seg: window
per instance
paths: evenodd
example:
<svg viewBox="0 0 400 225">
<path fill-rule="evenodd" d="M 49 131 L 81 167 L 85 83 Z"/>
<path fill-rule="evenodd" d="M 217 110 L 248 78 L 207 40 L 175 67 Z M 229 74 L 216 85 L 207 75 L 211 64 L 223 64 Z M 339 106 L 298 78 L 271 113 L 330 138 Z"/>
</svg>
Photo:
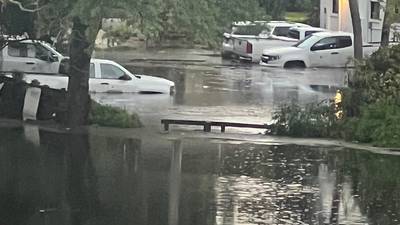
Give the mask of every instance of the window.
<svg viewBox="0 0 400 225">
<path fill-rule="evenodd" d="M 50 51 L 41 45 L 40 44 L 22 43 L 13 43 L 8 46 L 8 55 L 12 57 L 26 57 L 30 58 L 47 59 L 52 55 Z"/>
<path fill-rule="evenodd" d="M 300 32 L 296 30 L 289 30 L 288 35 L 289 38 L 298 39 L 300 39 Z"/>
<path fill-rule="evenodd" d="M 352 41 L 351 37 L 347 36 L 343 36 L 341 37 L 337 37 L 337 48 L 344 48 L 352 46 Z"/>
<path fill-rule="evenodd" d="M 9 44 L 8 49 L 8 55 L 12 57 L 28 57 L 28 48 L 27 44 L 19 43 L 11 43 L 13 44 Z"/>
<path fill-rule="evenodd" d="M 379 20 L 380 18 L 380 2 L 372 1 L 371 2 L 371 19 L 374 19 Z"/>
<path fill-rule="evenodd" d="M 339 0 L 332 0 L 333 2 L 332 9 L 332 13 L 337 14 L 339 13 Z"/>
<path fill-rule="evenodd" d="M 339 36 L 337 37 L 331 37 L 325 38 L 316 43 L 311 49 L 313 51 L 321 50 L 336 49 L 344 48 L 352 46 L 352 41 L 351 37 L 347 36 Z"/>
<path fill-rule="evenodd" d="M 306 31 L 305 33 L 305 37 L 307 37 L 313 34 L 313 33 L 322 32 L 320 31 Z"/>
<path fill-rule="evenodd" d="M 311 49 L 311 50 L 315 51 L 320 50 L 324 50 L 333 49 L 337 48 L 337 43 L 336 45 L 337 39 L 336 37 L 327 37 L 329 38 L 325 38 L 316 43 Z"/>
<path fill-rule="evenodd" d="M 274 32 L 273 30 L 273 35 L 279 36 L 283 36 L 287 37 L 289 32 L 290 27 L 275 27 Z"/>
<path fill-rule="evenodd" d="M 102 64 L 100 65 L 101 69 L 101 78 L 106 79 L 118 79 L 126 73 L 119 68 L 113 65 L 109 64 Z"/>
<path fill-rule="evenodd" d="M 88 77 L 92 78 L 95 78 L 95 67 L 93 63 L 91 63 L 90 66 L 89 74 L 90 76 Z"/>
</svg>

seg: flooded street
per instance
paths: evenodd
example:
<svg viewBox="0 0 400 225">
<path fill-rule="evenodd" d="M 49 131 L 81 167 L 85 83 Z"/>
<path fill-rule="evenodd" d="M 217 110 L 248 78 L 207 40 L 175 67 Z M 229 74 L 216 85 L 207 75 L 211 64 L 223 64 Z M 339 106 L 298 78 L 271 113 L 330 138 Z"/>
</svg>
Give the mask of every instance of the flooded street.
<svg viewBox="0 0 400 225">
<path fill-rule="evenodd" d="M 246 135 L 263 141 L 269 137 L 248 133 L 261 131 L 228 130 L 227 134 L 220 134 L 215 131 L 206 136 L 195 127 L 174 128 L 169 134 L 160 133 L 160 119 L 194 119 L 239 122 L 266 123 L 271 121 L 273 111 L 282 104 L 294 102 L 303 105 L 307 103 L 317 103 L 333 97 L 337 89 L 346 85 L 347 73 L 344 69 L 321 69 L 291 70 L 263 68 L 257 65 L 243 65 L 229 61 L 224 61 L 207 51 L 186 51 L 172 53 L 167 51 L 140 54 L 132 52 L 97 52 L 96 57 L 114 59 L 136 73 L 160 76 L 174 81 L 176 85 L 176 95 L 106 94 L 93 94 L 94 99 L 102 103 L 120 107 L 138 113 L 146 127 L 139 129 L 123 130 L 93 127 L 86 133 L 66 133 L 60 130 L 52 131 L 34 126 L 0 126 L 0 225 L 78 225 L 91 224 L 102 225 L 264 225 L 271 224 L 319 225 L 326 224 L 373 225 L 400 225 L 400 180 L 399 176 L 400 158 L 398 153 L 380 154 L 363 150 L 346 148 L 328 140 L 319 142 L 310 140 L 274 139 L 264 142 L 245 140 Z"/>
<path fill-rule="evenodd" d="M 39 131 L 33 127 L 20 128 L 1 128 L 0 133 L 2 139 L 0 146 L 0 224 L 25 225 L 41 225 L 60 224 L 70 225 L 89 224 L 182 225 L 191 224 L 195 225 L 214 224 L 218 225 L 243 224 L 249 225 L 274 224 L 399 224 L 399 204 L 400 199 L 398 171 L 400 156 L 374 154 L 370 152 L 331 146 L 265 145 L 198 138 L 185 138 L 173 139 L 157 136 L 139 135 L 135 138 L 120 137 L 116 134 L 110 135 L 78 135 Z"/>
<path fill-rule="evenodd" d="M 159 127 L 160 118 L 177 119 L 191 119 L 257 123 L 265 123 L 270 122 L 273 110 L 283 104 L 297 103 L 303 105 L 307 103 L 318 102 L 334 97 L 337 88 L 345 86 L 347 79 L 347 71 L 343 69 L 327 69 L 284 70 L 279 68 L 268 68 L 257 65 L 241 64 L 228 61 L 222 61 L 220 57 L 204 50 L 166 50 L 162 51 L 138 53 L 134 51 L 118 52 L 96 52 L 95 57 L 113 59 L 120 63 L 133 72 L 140 74 L 154 75 L 166 78 L 175 82 L 176 86 L 176 96 L 163 95 L 97 94 L 91 96 L 102 103 L 121 107 L 138 113 L 147 126 Z"/>
</svg>

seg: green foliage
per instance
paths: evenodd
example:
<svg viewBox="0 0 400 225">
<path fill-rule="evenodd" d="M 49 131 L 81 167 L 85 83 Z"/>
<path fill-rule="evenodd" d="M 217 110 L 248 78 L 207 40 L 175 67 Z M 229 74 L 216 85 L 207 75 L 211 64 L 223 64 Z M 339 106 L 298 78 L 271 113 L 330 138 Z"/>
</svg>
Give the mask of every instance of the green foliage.
<svg viewBox="0 0 400 225">
<path fill-rule="evenodd" d="M 92 101 L 91 111 L 89 116 L 89 120 L 90 124 L 96 124 L 102 126 L 108 127 L 127 128 L 137 128 L 142 127 L 142 123 L 141 123 L 137 114 L 131 114 L 124 110 L 117 108 L 109 106 L 104 106 L 99 104 Z"/>
<path fill-rule="evenodd" d="M 235 31 L 232 33 L 239 35 L 258 35 L 263 32 L 270 32 L 270 28 L 266 25 L 268 24 L 260 23 L 256 23 L 252 25 L 239 26 L 241 25 L 235 26 Z"/>
<path fill-rule="evenodd" d="M 287 4 L 286 1 L 282 2 L 282 0 L 260 0 L 260 4 L 264 9 L 266 14 L 269 15 L 270 15 L 273 20 L 280 20 L 284 19 Z"/>
<path fill-rule="evenodd" d="M 307 22 L 309 19 L 307 13 L 303 12 L 287 12 L 285 16 L 285 19 L 292 22 L 307 23 Z"/>
<path fill-rule="evenodd" d="M 311 11 L 312 8 L 315 1 L 316 0 L 286 0 L 286 8 L 288 11 L 297 12 L 307 12 Z M 318 2 L 319 4 L 319 1 Z"/>
<path fill-rule="evenodd" d="M 352 84 L 352 88 L 359 92 L 360 98 L 366 103 L 372 103 L 380 101 L 392 102 L 394 104 L 400 104 L 400 64 L 398 63 L 400 60 L 400 45 L 396 45 L 388 48 L 383 48 L 376 52 L 368 59 L 358 63 L 356 67 Z"/>
<path fill-rule="evenodd" d="M 129 20 L 131 24 L 138 27 L 141 32 L 148 40 L 157 42 L 161 44 L 167 39 L 175 37 L 183 37 L 190 43 L 207 45 L 211 47 L 216 47 L 219 43 L 225 28 L 235 21 L 242 21 L 247 20 L 252 21 L 266 19 L 265 14 L 259 4 L 259 0 L 221 0 L 217 1 L 213 0 L 204 0 L 200 1 L 194 0 L 155 0 L 153 1 L 143 0 L 129 2 L 129 12 L 131 16 Z"/>
<path fill-rule="evenodd" d="M 381 103 L 376 103 L 363 107 L 362 112 L 355 129 L 355 137 L 358 141 L 366 143 L 372 143 L 376 145 L 387 147 L 400 146 L 400 106 L 398 105 L 389 104 L 380 102 Z"/>
<path fill-rule="evenodd" d="M 337 131 L 338 121 L 336 115 L 335 116 L 336 110 L 334 103 L 331 103 L 327 105 L 310 104 L 303 108 L 295 104 L 283 106 L 274 114 L 273 119 L 275 121 L 271 129 L 272 134 L 279 135 L 283 135 L 299 137 L 330 137 L 337 136 Z"/>
<path fill-rule="evenodd" d="M 34 31 L 33 28 L 33 19 L 34 15 L 32 13 L 26 12 L 21 11 L 18 6 L 17 6 L 13 4 L 1 5 L 1 2 L 0 4 L 1 9 L 0 18 L 0 24 L 1 26 L 0 30 L 5 33 L 8 34 L 16 35 L 20 35 L 26 32 L 27 33 L 31 35 L 32 35 Z"/>
<path fill-rule="evenodd" d="M 113 37 L 119 40 L 124 41 L 128 40 L 130 37 L 137 36 L 137 34 L 132 28 L 132 27 L 125 25 L 119 25 L 121 26 L 117 26 L 110 30 L 106 32 L 106 34 L 102 38 Z"/>
</svg>

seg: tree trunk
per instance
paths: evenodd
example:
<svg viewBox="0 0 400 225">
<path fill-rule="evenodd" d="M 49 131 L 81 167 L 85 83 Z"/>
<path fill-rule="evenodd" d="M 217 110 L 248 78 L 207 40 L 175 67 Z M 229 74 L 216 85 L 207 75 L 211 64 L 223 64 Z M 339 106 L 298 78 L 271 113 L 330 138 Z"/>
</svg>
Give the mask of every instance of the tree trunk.
<svg viewBox="0 0 400 225">
<path fill-rule="evenodd" d="M 386 47 L 389 45 L 390 31 L 390 25 L 391 27 L 389 16 L 390 18 L 390 12 L 388 8 L 389 4 L 389 0 L 386 0 L 386 7 L 383 24 L 382 30 L 381 41 L 381 47 Z"/>
<path fill-rule="evenodd" d="M 68 94 L 68 118 L 67 125 L 70 127 L 75 127 L 85 125 L 87 125 L 90 108 L 89 83 L 89 75 L 90 61 L 94 46 L 97 34 L 101 26 L 101 15 L 95 15 L 97 16 L 92 16 L 84 21 L 79 17 L 75 17 L 73 20 L 73 26 L 71 35 L 69 52 L 70 58 Z"/>
<path fill-rule="evenodd" d="M 363 47 L 362 29 L 360 15 L 359 11 L 358 0 L 349 0 L 349 3 L 352 21 L 354 38 L 354 55 L 355 59 L 359 60 L 363 58 Z"/>
<path fill-rule="evenodd" d="M 90 107 L 89 84 L 88 86 L 91 54 L 88 50 L 90 45 L 87 37 L 86 36 L 87 25 L 82 23 L 80 18 L 76 17 L 73 21 L 73 25 L 70 42 L 70 51 L 69 49 L 70 57 L 69 77 L 68 90 L 68 126 L 73 127 L 84 125 L 86 125 L 88 121 L 88 115 Z"/>
</svg>

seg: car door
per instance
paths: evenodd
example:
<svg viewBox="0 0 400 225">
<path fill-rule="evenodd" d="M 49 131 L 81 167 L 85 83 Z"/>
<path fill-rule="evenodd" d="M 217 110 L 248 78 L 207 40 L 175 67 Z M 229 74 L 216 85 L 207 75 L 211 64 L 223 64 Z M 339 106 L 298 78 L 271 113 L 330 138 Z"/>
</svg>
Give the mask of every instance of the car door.
<svg viewBox="0 0 400 225">
<path fill-rule="evenodd" d="M 56 74 L 58 69 L 57 65 L 50 61 L 51 52 L 39 44 L 18 42 L 9 44 L 4 50 L 6 52 L 6 56 L 3 60 L 3 71 L 12 71 L 16 70 L 27 73 L 50 74 Z"/>
<path fill-rule="evenodd" d="M 130 75 L 126 74 L 122 69 L 115 65 L 107 63 L 100 63 L 98 68 L 100 71 L 100 78 L 91 78 L 90 84 L 92 88 L 91 87 L 91 91 L 96 92 L 121 93 L 132 92 L 136 91 L 135 83 Z"/>
<path fill-rule="evenodd" d="M 352 39 L 350 36 L 341 36 L 337 37 L 337 48 L 336 50 L 338 58 L 338 66 L 341 67 L 346 67 L 351 61 L 351 60 L 354 56 L 354 49 Z"/>
<path fill-rule="evenodd" d="M 342 60 L 340 60 L 340 50 L 338 50 L 338 44 L 337 46 L 338 38 L 336 37 L 327 37 L 322 39 L 313 45 L 310 49 L 310 66 L 313 67 L 340 67 L 342 63 Z"/>
<path fill-rule="evenodd" d="M 37 67 L 38 60 L 34 58 L 34 54 L 31 49 L 29 49 L 27 44 L 23 43 L 11 43 L 6 47 L 5 47 L 3 51 L 5 51 L 5 56 L 3 59 L 3 70 L 6 71 L 13 71 L 17 70 L 23 72 L 34 73 L 38 72 Z"/>
</svg>

